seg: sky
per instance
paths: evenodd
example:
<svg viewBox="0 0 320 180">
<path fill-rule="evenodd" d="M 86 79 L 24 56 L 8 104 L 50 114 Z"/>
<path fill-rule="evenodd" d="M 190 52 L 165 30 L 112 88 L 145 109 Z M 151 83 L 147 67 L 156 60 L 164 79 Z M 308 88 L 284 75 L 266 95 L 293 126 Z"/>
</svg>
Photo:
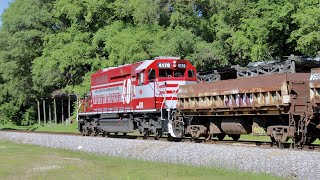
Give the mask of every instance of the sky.
<svg viewBox="0 0 320 180">
<path fill-rule="evenodd" d="M 0 0 L 0 15 L 2 15 L 2 14 L 7 7 L 8 9 L 9 3 L 10 2 L 14 1 L 12 0 Z M 1 18 L 0 20 L 0 25 L 1 23 Z"/>
</svg>

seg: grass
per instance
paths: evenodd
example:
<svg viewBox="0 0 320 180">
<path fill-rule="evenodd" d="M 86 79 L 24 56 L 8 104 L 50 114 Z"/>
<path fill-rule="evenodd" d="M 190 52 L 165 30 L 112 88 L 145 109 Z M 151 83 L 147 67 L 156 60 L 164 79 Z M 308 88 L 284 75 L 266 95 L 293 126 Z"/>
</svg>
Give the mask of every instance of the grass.
<svg viewBox="0 0 320 180">
<path fill-rule="evenodd" d="M 0 130 L 17 130 L 34 131 L 43 131 L 60 132 L 79 132 L 77 128 L 78 127 L 77 123 L 73 123 L 75 124 L 50 124 L 42 125 L 40 126 L 36 124 L 32 126 L 18 126 L 11 124 L 0 124 Z"/>
<path fill-rule="evenodd" d="M 77 128 L 78 128 L 78 127 L 77 123 L 72 123 L 74 124 L 48 124 L 44 126 L 40 126 L 35 129 L 34 131 L 42 131 L 59 132 L 79 132 Z"/>
<path fill-rule="evenodd" d="M 239 140 L 250 141 L 258 141 L 267 142 L 271 142 L 270 137 L 268 136 L 259 136 L 253 135 L 247 134 L 249 135 L 243 134 L 245 135 L 241 135 Z M 227 136 L 223 139 L 228 140 L 232 140 L 232 138 L 228 136 Z"/>
<path fill-rule="evenodd" d="M 0 130 L 27 130 L 31 128 L 33 126 L 19 126 L 9 123 L 7 124 L 0 124 Z"/>
<path fill-rule="evenodd" d="M 215 179 L 219 180 L 228 179 L 267 179 L 280 179 L 279 177 L 275 177 L 267 174 L 258 174 L 247 172 L 234 171 L 211 167 L 197 167 L 175 164 L 159 163 L 136 160 L 104 156 L 72 151 L 48 148 L 33 145 L 17 144 L 6 141 L 0 139 L 0 179 L 59 179 Z"/>
</svg>

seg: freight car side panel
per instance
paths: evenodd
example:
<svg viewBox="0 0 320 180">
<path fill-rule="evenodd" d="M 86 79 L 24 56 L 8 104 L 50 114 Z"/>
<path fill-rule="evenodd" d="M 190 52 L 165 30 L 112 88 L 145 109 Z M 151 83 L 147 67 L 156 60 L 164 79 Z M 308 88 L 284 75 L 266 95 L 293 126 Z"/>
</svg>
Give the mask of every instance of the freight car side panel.
<svg viewBox="0 0 320 180">
<path fill-rule="evenodd" d="M 308 78 L 308 74 L 300 73 L 302 74 L 281 74 L 262 76 L 251 78 L 246 78 L 207 83 L 203 83 L 191 85 L 180 86 L 178 94 L 178 103 L 177 107 L 183 111 L 191 113 L 197 111 L 197 114 L 208 115 L 214 114 L 219 115 L 238 114 L 273 114 L 286 113 L 289 111 L 290 95 L 290 83 L 287 81 L 297 81 L 306 82 Z M 226 112 L 221 114 L 216 114 L 219 112 Z"/>
</svg>

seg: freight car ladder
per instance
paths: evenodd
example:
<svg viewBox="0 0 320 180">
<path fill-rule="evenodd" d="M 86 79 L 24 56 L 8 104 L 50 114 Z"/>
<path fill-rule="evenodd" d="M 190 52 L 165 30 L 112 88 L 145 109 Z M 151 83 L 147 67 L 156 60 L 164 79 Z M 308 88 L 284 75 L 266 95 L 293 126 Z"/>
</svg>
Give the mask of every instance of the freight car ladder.
<svg viewBox="0 0 320 180">
<path fill-rule="evenodd" d="M 307 82 L 301 81 L 292 81 L 288 83 L 291 90 L 291 105 L 289 113 L 289 129 L 294 129 L 294 139 L 293 137 L 295 147 L 301 147 L 301 148 L 306 144 L 307 134 L 307 126 L 313 113 L 312 105 L 310 101 L 309 92 L 309 85 Z"/>
</svg>

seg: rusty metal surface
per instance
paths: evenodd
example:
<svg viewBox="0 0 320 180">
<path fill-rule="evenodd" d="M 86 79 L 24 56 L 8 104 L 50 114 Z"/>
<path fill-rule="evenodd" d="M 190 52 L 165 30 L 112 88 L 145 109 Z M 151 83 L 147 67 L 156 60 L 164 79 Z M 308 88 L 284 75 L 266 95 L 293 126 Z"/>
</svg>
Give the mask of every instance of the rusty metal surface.
<svg viewBox="0 0 320 180">
<path fill-rule="evenodd" d="M 317 69 L 312 69 L 310 76 L 310 99 L 314 106 L 315 107 L 319 108 L 320 106 L 320 68 L 315 68 Z"/>
<path fill-rule="evenodd" d="M 272 91 L 281 90 L 281 86 L 286 83 L 286 77 L 286 74 L 277 75 L 258 77 L 252 78 L 234 79 L 216 82 L 208 83 L 202 83 L 185 86 L 179 86 L 178 98 L 194 97 L 209 96 L 221 95 L 241 93 L 259 92 L 268 91 Z"/>
<path fill-rule="evenodd" d="M 179 87 L 178 98 L 178 109 L 205 110 L 209 110 L 213 111 L 226 109 L 226 111 L 238 109 L 242 109 L 245 111 L 250 111 L 250 108 L 259 108 L 265 111 L 273 111 L 266 113 L 279 113 L 279 107 L 289 105 L 291 99 L 290 94 L 290 82 L 308 82 L 310 74 L 308 73 L 295 73 L 291 74 L 280 74 L 261 76 L 249 78 L 235 79 L 216 82 L 203 83 L 181 86 Z"/>
</svg>

